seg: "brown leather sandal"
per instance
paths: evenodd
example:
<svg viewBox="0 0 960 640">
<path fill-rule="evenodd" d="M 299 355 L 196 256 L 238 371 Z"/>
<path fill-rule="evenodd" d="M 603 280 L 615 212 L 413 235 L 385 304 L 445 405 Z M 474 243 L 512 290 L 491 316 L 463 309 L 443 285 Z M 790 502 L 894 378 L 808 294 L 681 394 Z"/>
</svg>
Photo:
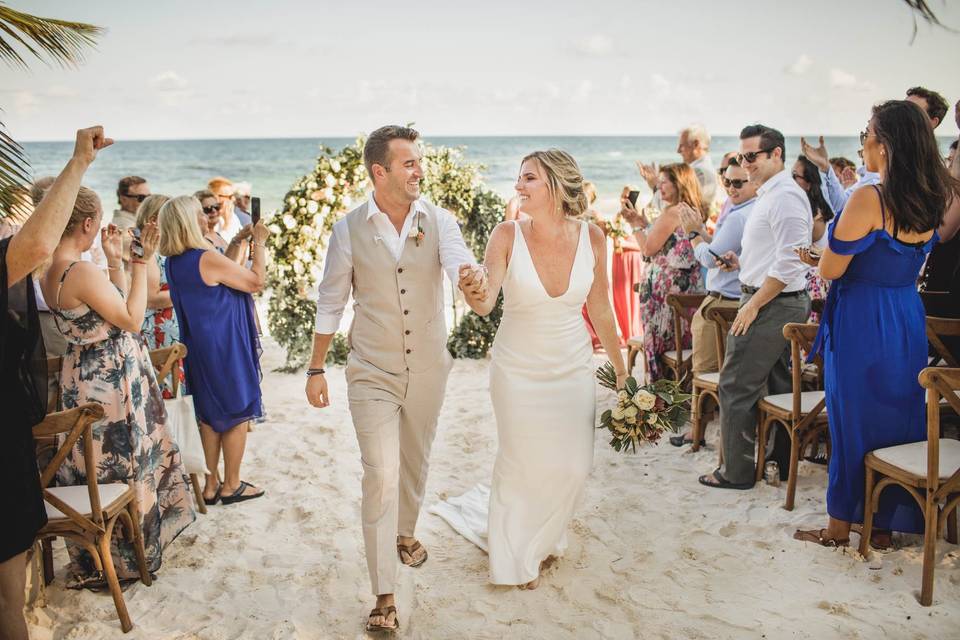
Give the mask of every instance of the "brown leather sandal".
<svg viewBox="0 0 960 640">
<path fill-rule="evenodd" d="M 836 538 L 825 538 L 824 535 L 827 529 L 813 530 L 800 530 L 798 529 L 793 536 L 794 539 L 806 542 L 812 542 L 828 548 L 849 547 L 849 538 L 838 539 Z"/>
<path fill-rule="evenodd" d="M 884 552 L 894 550 L 892 531 L 872 528 L 870 542 L 870 546 L 873 550 Z M 851 525 L 851 531 L 862 536 L 862 524 L 855 523 Z"/>
<path fill-rule="evenodd" d="M 415 541 L 412 545 L 405 545 L 400 543 L 398 538 L 397 545 L 398 554 L 402 563 L 407 566 L 414 568 L 418 567 L 424 564 L 428 558 L 428 554 L 426 550 L 419 541 Z M 424 549 L 423 557 L 418 561 L 414 561 L 414 555 L 419 549 Z M 410 559 L 410 562 L 405 562 L 403 554 L 406 553 Z"/>
<path fill-rule="evenodd" d="M 392 605 L 384 608 L 376 608 L 372 609 L 368 617 L 368 621 L 366 625 L 366 632 L 376 634 L 395 634 L 400 628 L 396 607 Z M 373 625 L 370 620 L 375 617 L 382 617 L 385 621 L 391 613 L 395 616 L 393 625 Z"/>
</svg>

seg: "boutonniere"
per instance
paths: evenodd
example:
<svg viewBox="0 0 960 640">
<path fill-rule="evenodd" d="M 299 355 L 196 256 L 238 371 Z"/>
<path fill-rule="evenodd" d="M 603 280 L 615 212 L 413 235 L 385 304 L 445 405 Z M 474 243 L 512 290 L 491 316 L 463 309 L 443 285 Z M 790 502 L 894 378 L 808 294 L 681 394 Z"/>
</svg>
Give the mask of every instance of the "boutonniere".
<svg viewBox="0 0 960 640">
<path fill-rule="evenodd" d="M 424 237 L 424 233 L 422 225 L 422 213 L 418 212 L 416 217 L 415 224 L 412 226 L 408 235 L 409 238 L 414 238 L 417 246 L 419 247 Z"/>
</svg>

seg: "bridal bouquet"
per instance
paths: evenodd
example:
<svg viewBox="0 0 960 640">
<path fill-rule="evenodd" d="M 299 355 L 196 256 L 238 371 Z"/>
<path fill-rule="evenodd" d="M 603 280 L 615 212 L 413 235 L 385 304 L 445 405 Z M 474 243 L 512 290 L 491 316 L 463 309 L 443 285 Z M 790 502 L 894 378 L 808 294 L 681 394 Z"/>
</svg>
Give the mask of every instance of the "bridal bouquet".
<svg viewBox="0 0 960 640">
<path fill-rule="evenodd" d="M 624 388 L 617 388 L 615 371 L 611 363 L 607 362 L 597 370 L 597 377 L 601 385 L 618 393 L 616 407 L 602 412 L 599 428 L 609 430 L 612 437 L 610 444 L 618 453 L 629 449 L 635 453 L 638 445 L 645 442 L 656 443 L 666 429 L 675 432 L 689 419 L 688 402 L 692 396 L 684 392 L 679 382 L 663 379 L 642 386 L 632 377 L 628 377 Z"/>
<path fill-rule="evenodd" d="M 622 240 L 628 237 L 631 233 L 628 229 L 622 216 L 618 214 L 613 220 L 609 222 L 608 235 L 613 239 L 614 253 L 619 254 L 623 253 Z"/>
</svg>

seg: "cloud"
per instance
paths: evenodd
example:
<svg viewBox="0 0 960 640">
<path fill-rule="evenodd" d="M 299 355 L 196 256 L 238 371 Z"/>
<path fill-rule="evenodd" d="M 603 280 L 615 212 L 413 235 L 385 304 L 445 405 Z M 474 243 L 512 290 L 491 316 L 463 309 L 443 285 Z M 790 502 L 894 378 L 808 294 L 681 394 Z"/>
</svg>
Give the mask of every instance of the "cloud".
<svg viewBox="0 0 960 640">
<path fill-rule="evenodd" d="M 785 70 L 788 74 L 797 76 L 805 74 L 811 67 L 814 61 L 811 57 L 804 53 L 799 56 L 794 62 L 786 67 Z"/>
<path fill-rule="evenodd" d="M 174 71 L 170 70 L 162 72 L 150 80 L 152 87 L 161 92 L 167 92 L 182 91 L 186 89 L 188 85 L 187 81 Z"/>
<path fill-rule="evenodd" d="M 27 90 L 22 90 L 14 93 L 13 102 L 15 112 L 19 115 L 29 115 L 35 113 L 41 105 L 41 100 L 38 95 L 31 91 Z"/>
<path fill-rule="evenodd" d="M 594 57 L 604 57 L 612 55 L 616 52 L 613 40 L 609 37 L 601 34 L 593 34 L 575 41 L 574 46 L 577 52 L 583 55 Z"/>
<path fill-rule="evenodd" d="M 876 91 L 876 86 L 872 82 L 859 80 L 855 75 L 839 68 L 832 68 L 829 75 L 830 85 L 834 88 L 847 89 L 859 91 Z"/>
</svg>

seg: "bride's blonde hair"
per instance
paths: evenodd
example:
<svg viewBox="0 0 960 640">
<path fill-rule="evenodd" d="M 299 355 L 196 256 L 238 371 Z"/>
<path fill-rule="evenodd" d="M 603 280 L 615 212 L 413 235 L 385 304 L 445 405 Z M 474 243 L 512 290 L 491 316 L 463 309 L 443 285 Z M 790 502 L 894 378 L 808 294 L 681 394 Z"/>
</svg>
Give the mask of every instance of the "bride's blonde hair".
<svg viewBox="0 0 960 640">
<path fill-rule="evenodd" d="M 544 172 L 549 191 L 560 212 L 571 217 L 577 217 L 583 214 L 590 206 L 584 188 L 584 180 L 578 164 L 570 154 L 560 149 L 549 149 L 544 151 L 536 151 L 524 157 L 520 165 L 531 159 L 536 160 Z"/>
</svg>

